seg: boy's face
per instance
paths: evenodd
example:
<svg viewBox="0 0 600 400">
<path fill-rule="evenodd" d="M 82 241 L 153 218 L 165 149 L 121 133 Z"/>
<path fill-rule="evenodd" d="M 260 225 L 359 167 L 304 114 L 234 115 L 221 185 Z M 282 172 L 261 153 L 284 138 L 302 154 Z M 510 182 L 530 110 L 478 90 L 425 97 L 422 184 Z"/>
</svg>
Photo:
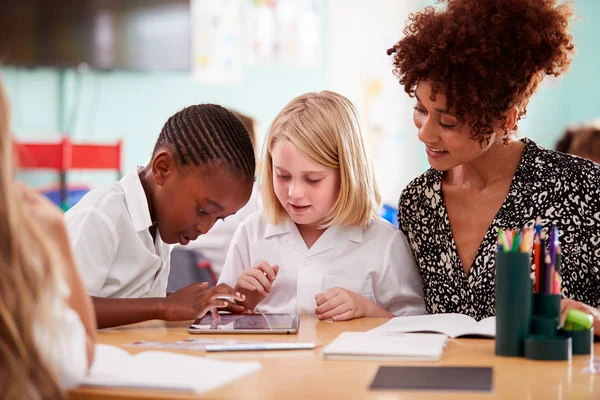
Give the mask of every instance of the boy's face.
<svg viewBox="0 0 600 400">
<path fill-rule="evenodd" d="M 321 224 L 323 220 L 331 211 L 337 200 L 340 190 L 340 176 L 339 169 L 324 166 L 306 157 L 297 150 L 295 146 L 286 140 L 279 140 L 273 147 L 271 153 L 273 165 L 273 179 L 274 191 L 280 203 L 292 220 L 297 224 L 315 227 Z"/>
<path fill-rule="evenodd" d="M 173 167 L 162 177 L 159 170 L 158 175 L 152 170 L 157 184 L 153 195 L 152 206 L 162 240 L 166 243 L 186 245 L 200 235 L 207 233 L 218 219 L 223 219 L 235 213 L 247 203 L 251 195 L 253 183 L 243 179 L 234 178 L 229 174 L 221 171 L 216 168 L 207 168 L 202 170 L 187 169 L 185 172 Z"/>
</svg>

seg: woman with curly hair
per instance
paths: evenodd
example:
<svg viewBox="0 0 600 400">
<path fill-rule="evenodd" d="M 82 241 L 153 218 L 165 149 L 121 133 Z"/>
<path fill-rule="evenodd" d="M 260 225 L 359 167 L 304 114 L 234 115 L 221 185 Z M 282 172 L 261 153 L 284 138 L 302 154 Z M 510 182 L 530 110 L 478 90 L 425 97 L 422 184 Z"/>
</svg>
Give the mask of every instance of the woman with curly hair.
<svg viewBox="0 0 600 400">
<path fill-rule="evenodd" d="M 387 52 L 393 56 L 394 72 L 408 94 L 416 99 L 414 122 L 432 168 L 410 183 L 402 193 L 399 203 L 399 225 L 408 237 L 422 277 L 427 311 L 431 313 L 462 313 L 481 319 L 495 314 L 495 257 L 498 228 L 531 227 L 540 216 L 545 232 L 555 224 L 559 230 L 564 260 L 561 268 L 563 309 L 580 308 L 595 315 L 596 332 L 600 332 L 600 319 L 597 308 L 600 304 L 600 166 L 590 161 L 542 148 L 531 139 L 516 139 L 517 122 L 525 116 L 528 101 L 546 75 L 558 76 L 568 69 L 575 46 L 567 27 L 573 14 L 568 2 L 558 5 L 556 0 L 447 0 L 445 9 L 428 8 L 411 16 L 403 38 Z"/>
</svg>

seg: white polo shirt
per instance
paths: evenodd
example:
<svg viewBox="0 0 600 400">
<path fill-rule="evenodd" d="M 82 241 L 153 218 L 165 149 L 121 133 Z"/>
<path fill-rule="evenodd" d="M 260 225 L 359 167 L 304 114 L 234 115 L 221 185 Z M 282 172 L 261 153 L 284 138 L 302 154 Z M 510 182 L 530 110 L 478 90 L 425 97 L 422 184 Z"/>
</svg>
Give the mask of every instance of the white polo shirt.
<svg viewBox="0 0 600 400">
<path fill-rule="evenodd" d="M 158 232 L 154 242 L 148 229 L 152 225 L 146 196 L 138 175 L 143 167 L 139 167 L 128 172 L 119 182 L 103 185 L 89 192 L 72 208 L 65 215 L 65 221 L 78 268 L 89 294 L 96 297 L 114 298 L 165 297 L 167 281 L 169 271 L 170 247 L 162 241 Z"/>
<path fill-rule="evenodd" d="M 309 250 L 292 220 L 286 219 L 275 226 L 268 222 L 261 210 L 245 220 L 238 228 L 233 238 L 219 282 L 233 286 L 244 270 L 265 261 L 272 265 L 277 263 L 280 268 L 271 292 L 257 307 L 255 311 L 269 313 L 292 313 L 313 314 L 316 307 L 315 296 L 337 286 L 357 293 L 373 301 L 395 315 L 417 315 L 425 313 L 421 280 L 407 241 L 403 233 L 378 216 L 369 226 L 353 227 L 343 227 L 336 225 L 328 228 Z"/>
<path fill-rule="evenodd" d="M 79 386 L 84 380 L 88 371 L 87 348 L 87 334 L 78 313 L 68 306 L 68 299 L 70 295 L 70 290 L 63 278 L 55 295 L 50 300 L 51 306 L 38 304 L 35 312 L 39 317 L 34 319 L 33 328 L 33 336 L 38 349 L 46 365 L 58 375 L 61 388 L 68 390 Z M 42 317 L 41 313 L 47 313 L 50 308 L 56 331 L 49 334 L 48 327 L 43 322 L 47 316 Z"/>
</svg>

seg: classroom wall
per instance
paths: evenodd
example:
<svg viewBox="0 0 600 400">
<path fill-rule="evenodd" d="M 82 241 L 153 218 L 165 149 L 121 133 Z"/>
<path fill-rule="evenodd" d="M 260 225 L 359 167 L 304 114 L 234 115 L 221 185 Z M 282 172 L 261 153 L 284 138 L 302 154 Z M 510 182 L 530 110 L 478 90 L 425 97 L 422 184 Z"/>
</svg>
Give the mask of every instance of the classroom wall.
<svg viewBox="0 0 600 400">
<path fill-rule="evenodd" d="M 600 92 L 600 47 L 597 42 L 600 37 L 600 3 L 596 0 L 575 0 L 573 3 L 575 7 L 576 19 L 572 25 L 572 32 L 575 42 L 576 50 L 570 70 L 564 75 L 558 78 L 546 78 L 538 91 L 533 97 L 527 109 L 529 114 L 520 124 L 522 134 L 533 139 L 543 146 L 553 148 L 556 142 L 561 136 L 566 126 L 572 124 L 578 124 L 600 118 L 600 106 L 597 99 Z"/>
<path fill-rule="evenodd" d="M 243 82 L 232 84 L 207 85 L 196 82 L 188 73 L 178 72 L 88 71 L 80 72 L 69 69 L 62 77 L 58 70 L 46 68 L 42 69 L 0 68 L 0 73 L 13 107 L 12 129 L 16 137 L 22 140 L 52 141 L 61 138 L 61 125 L 66 126 L 68 133 L 74 141 L 114 142 L 120 138 L 124 139 L 123 161 L 125 169 L 147 163 L 152 153 L 153 147 L 163 125 L 171 115 L 188 105 L 200 103 L 215 103 L 236 109 L 257 119 L 260 133 L 264 132 L 278 111 L 292 98 L 304 92 L 325 90 L 327 84 L 329 43 L 330 39 L 328 2 L 324 1 L 319 9 L 321 13 L 321 52 L 318 65 L 306 67 L 297 67 L 286 65 L 271 65 L 245 66 Z M 80 173 L 76 171 L 69 174 L 70 181 L 84 181 L 96 184 L 115 179 L 114 174 L 100 173 Z M 46 185 L 56 180 L 55 174 L 37 171 L 19 175 L 22 179 L 35 186 Z M 64 79 L 64 102 L 60 95 L 61 79 Z M 79 109 L 73 108 L 75 103 L 79 104 Z M 65 115 L 62 122 L 60 114 Z"/>
<path fill-rule="evenodd" d="M 345 94 L 357 107 L 364 127 L 368 135 L 373 153 L 377 177 L 384 204 L 396 205 L 402 189 L 416 176 L 424 170 L 424 151 L 418 140 L 415 128 L 412 121 L 412 108 L 414 101 L 408 97 L 392 72 L 392 58 L 385 52 L 401 38 L 405 20 L 410 12 L 418 11 L 423 5 L 423 0 L 379 0 L 374 2 L 358 1 L 330 0 L 331 38 L 329 85 L 332 89 Z"/>
<path fill-rule="evenodd" d="M 235 108 L 255 117 L 259 123 L 259 134 L 265 132 L 270 122 L 282 106 L 298 94 L 326 89 L 338 91 L 348 97 L 356 104 L 375 153 L 378 178 L 386 204 L 395 204 L 402 188 L 422 170 L 419 152 L 413 150 L 418 144 L 411 120 L 411 103 L 391 72 L 391 60 L 384 51 L 401 37 L 404 18 L 423 4 L 422 0 L 398 1 L 382 0 L 369 4 L 361 0 L 329 0 L 321 2 L 322 42 L 320 64 L 313 68 L 272 66 L 268 67 L 246 67 L 244 79 L 240 84 L 218 85 L 205 85 L 194 82 L 187 73 L 107 71 L 70 71 L 62 74 L 54 69 L 26 69 L 6 68 L 0 69 L 15 111 L 12 127 L 17 137 L 24 140 L 58 140 L 62 131 L 67 131 L 74 141 L 90 141 L 111 142 L 124 137 L 124 165 L 127 169 L 147 162 L 159 130 L 168 117 L 190 103 L 213 102 Z M 98 184 L 115 178 L 113 173 L 81 173 L 76 171 L 69 174 L 70 182 L 84 181 Z M 36 172 L 20 173 L 20 178 L 35 186 L 43 186 L 56 180 L 56 174 Z M 64 98 L 59 94 L 62 86 Z"/>
<path fill-rule="evenodd" d="M 283 105 L 300 93 L 328 89 L 337 91 L 349 97 L 357 106 L 374 152 L 378 178 L 385 203 L 394 204 L 401 190 L 410 180 L 428 167 L 423 147 L 418 141 L 411 117 L 413 101 L 406 96 L 391 72 L 391 61 L 384 51 L 399 39 L 409 13 L 436 2 L 432 0 L 380 0 L 373 2 L 358 0 L 323 0 L 321 10 L 322 45 L 319 64 L 313 68 L 282 66 L 246 66 L 243 82 L 235 84 L 208 85 L 198 83 L 185 73 L 113 71 L 109 72 L 87 71 L 83 72 L 69 71 L 62 75 L 55 69 L 32 69 L 0 68 L 0 73 L 13 107 L 12 129 L 16 137 L 25 140 L 59 140 L 61 125 L 66 126 L 74 141 L 112 142 L 120 138 L 125 138 L 123 163 L 126 169 L 147 162 L 160 129 L 168 117 L 185 106 L 193 103 L 212 102 L 235 108 L 256 117 L 259 123 L 259 133 L 264 133 L 270 122 Z M 600 109 L 595 100 L 600 88 L 599 70 L 600 54 L 596 41 L 600 34 L 600 3 L 593 0 L 574 0 L 579 19 L 572 24 L 577 50 L 570 72 L 559 79 L 546 79 L 530 102 L 527 118 L 520 123 L 521 134 L 532 138 L 547 147 L 552 147 L 566 125 L 600 117 Z M 115 179 L 114 173 L 70 173 L 71 182 L 84 181 L 96 184 Z M 19 175 L 29 183 L 38 186 L 57 181 L 55 174 L 36 172 Z M 64 101 L 61 101 L 61 79 L 64 79 Z"/>
</svg>

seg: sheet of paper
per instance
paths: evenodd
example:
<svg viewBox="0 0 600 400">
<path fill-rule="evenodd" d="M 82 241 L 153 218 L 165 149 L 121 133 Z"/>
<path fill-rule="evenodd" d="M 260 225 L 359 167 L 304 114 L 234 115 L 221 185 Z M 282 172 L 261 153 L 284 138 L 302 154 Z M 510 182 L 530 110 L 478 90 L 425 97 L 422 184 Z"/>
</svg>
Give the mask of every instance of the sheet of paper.
<svg viewBox="0 0 600 400">
<path fill-rule="evenodd" d="M 257 362 L 236 362 L 215 360 L 202 357 L 159 351 L 145 351 L 132 356 L 123 349 L 113 346 L 98 344 L 96 348 L 95 360 L 89 375 L 84 384 L 99 386 L 157 389 L 200 393 L 211 390 L 260 370 L 261 364 Z"/>
</svg>

